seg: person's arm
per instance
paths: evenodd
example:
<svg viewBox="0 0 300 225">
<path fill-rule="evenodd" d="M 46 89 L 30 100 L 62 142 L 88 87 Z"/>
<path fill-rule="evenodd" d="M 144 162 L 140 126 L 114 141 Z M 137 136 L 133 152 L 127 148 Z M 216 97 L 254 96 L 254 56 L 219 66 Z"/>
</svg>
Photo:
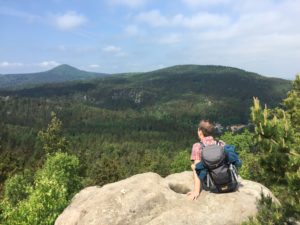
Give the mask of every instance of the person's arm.
<svg viewBox="0 0 300 225">
<path fill-rule="evenodd" d="M 196 200 L 200 193 L 200 191 L 201 185 L 200 180 L 196 172 L 195 168 L 197 163 L 199 163 L 201 160 L 201 147 L 200 143 L 195 143 L 192 148 L 192 152 L 191 157 L 192 162 L 193 162 L 191 166 L 193 172 L 194 188 L 193 190 L 187 193 L 188 197 L 192 200 Z"/>
<path fill-rule="evenodd" d="M 189 193 L 189 198 L 192 200 L 196 200 L 200 194 L 201 183 L 199 178 L 196 172 L 195 168 L 196 164 L 200 162 L 200 160 L 195 160 L 193 164 L 191 166 L 193 172 L 194 184 L 194 190 Z"/>
<path fill-rule="evenodd" d="M 196 172 L 195 168 L 196 164 L 200 162 L 200 160 L 195 160 L 191 166 L 193 173 L 194 187 L 193 191 L 188 192 L 187 194 L 189 199 L 192 200 L 196 200 L 200 194 L 201 183 L 199 178 Z"/>
</svg>

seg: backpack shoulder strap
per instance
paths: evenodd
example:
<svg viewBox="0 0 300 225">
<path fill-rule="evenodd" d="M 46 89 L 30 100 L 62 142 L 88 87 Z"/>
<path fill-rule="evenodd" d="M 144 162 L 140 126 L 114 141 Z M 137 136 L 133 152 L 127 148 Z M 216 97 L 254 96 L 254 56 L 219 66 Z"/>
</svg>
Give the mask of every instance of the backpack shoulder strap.
<svg viewBox="0 0 300 225">
<path fill-rule="evenodd" d="M 205 144 L 201 141 L 199 142 L 202 148 L 202 150 L 205 146 Z"/>
<path fill-rule="evenodd" d="M 203 148 L 207 146 L 201 141 L 199 142 L 203 150 Z M 214 140 L 216 141 L 216 145 L 221 146 L 221 142 L 218 140 Z"/>
</svg>

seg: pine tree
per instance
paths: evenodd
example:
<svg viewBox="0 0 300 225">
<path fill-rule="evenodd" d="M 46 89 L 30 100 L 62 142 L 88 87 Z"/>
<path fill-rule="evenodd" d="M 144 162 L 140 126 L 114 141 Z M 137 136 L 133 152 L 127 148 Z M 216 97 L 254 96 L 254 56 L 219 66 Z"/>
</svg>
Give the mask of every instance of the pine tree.
<svg viewBox="0 0 300 225">
<path fill-rule="evenodd" d="M 62 122 L 57 118 L 55 113 L 51 111 L 51 121 L 48 125 L 46 131 L 39 131 L 38 134 L 38 138 L 41 142 L 43 146 L 43 150 L 44 150 L 46 154 L 49 154 L 57 152 L 63 152 L 67 151 L 69 147 L 69 143 L 66 139 L 66 138 L 62 136 Z"/>
<path fill-rule="evenodd" d="M 297 75 L 295 80 L 294 80 L 292 85 L 292 89 L 288 94 L 287 98 L 284 101 L 284 105 L 286 108 L 287 113 L 289 114 L 291 119 L 292 125 L 295 129 L 298 134 L 300 133 L 300 75 Z"/>
<path fill-rule="evenodd" d="M 266 107 L 266 105 L 264 109 L 261 108 L 258 98 L 254 98 L 254 104 L 251 110 L 251 119 L 255 126 L 255 132 L 254 139 L 257 149 L 260 154 L 260 164 L 262 171 L 261 175 L 262 179 L 266 185 L 271 185 L 275 183 L 283 185 L 286 184 L 285 173 L 288 168 L 290 146 L 294 139 L 294 133 L 292 127 L 291 129 L 290 121 L 285 112 L 281 109 L 271 110 Z"/>
<path fill-rule="evenodd" d="M 297 75 L 295 81 L 293 81 L 293 89 L 289 92 L 287 97 L 284 101 L 284 105 L 288 114 L 290 115 L 291 125 L 295 132 L 293 144 L 290 146 L 289 159 L 289 166 L 286 172 L 286 176 L 288 181 L 288 189 L 291 194 L 289 203 L 291 206 L 297 213 L 300 218 L 300 212 L 300 75 Z"/>
<path fill-rule="evenodd" d="M 299 219 L 300 215 L 300 132 L 300 76 L 297 75 L 292 89 L 288 94 L 287 98 L 283 101 L 285 109 L 278 108 L 271 110 L 266 107 L 262 109 L 259 103 L 259 100 L 255 98 L 253 107 L 251 109 L 251 118 L 255 126 L 255 134 L 254 139 L 258 150 L 261 154 L 260 159 L 260 165 L 262 170 L 261 175 L 265 184 L 272 187 L 273 190 L 281 200 L 286 209 L 287 215 Z"/>
</svg>

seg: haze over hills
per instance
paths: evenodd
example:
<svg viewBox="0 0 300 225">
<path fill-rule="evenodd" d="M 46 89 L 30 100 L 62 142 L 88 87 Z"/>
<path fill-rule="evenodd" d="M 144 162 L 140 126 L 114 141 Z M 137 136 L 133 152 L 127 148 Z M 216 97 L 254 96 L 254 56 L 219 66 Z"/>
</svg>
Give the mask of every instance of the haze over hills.
<svg viewBox="0 0 300 225">
<path fill-rule="evenodd" d="M 10 74 L 0 75 L 0 89 L 9 88 L 21 88 L 23 87 L 46 83 L 56 83 L 77 80 L 84 80 L 99 77 L 108 76 L 109 74 L 100 73 L 83 71 L 71 66 L 63 64 L 52 69 L 47 71 L 34 73 L 18 74 Z"/>
</svg>

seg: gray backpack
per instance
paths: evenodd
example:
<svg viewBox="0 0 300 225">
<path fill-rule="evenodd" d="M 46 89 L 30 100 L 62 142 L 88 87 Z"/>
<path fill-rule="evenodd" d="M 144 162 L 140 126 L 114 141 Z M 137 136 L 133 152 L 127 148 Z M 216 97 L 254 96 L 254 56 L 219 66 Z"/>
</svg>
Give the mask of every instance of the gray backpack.
<svg viewBox="0 0 300 225">
<path fill-rule="evenodd" d="M 213 145 L 209 145 L 205 146 L 201 141 L 202 151 L 202 161 L 204 166 L 208 171 L 206 179 L 203 184 L 205 189 L 214 192 L 228 192 L 235 191 L 238 185 L 237 178 L 237 173 L 235 168 L 233 164 L 228 163 L 227 157 L 223 146 L 221 146 L 219 142 Z"/>
</svg>

